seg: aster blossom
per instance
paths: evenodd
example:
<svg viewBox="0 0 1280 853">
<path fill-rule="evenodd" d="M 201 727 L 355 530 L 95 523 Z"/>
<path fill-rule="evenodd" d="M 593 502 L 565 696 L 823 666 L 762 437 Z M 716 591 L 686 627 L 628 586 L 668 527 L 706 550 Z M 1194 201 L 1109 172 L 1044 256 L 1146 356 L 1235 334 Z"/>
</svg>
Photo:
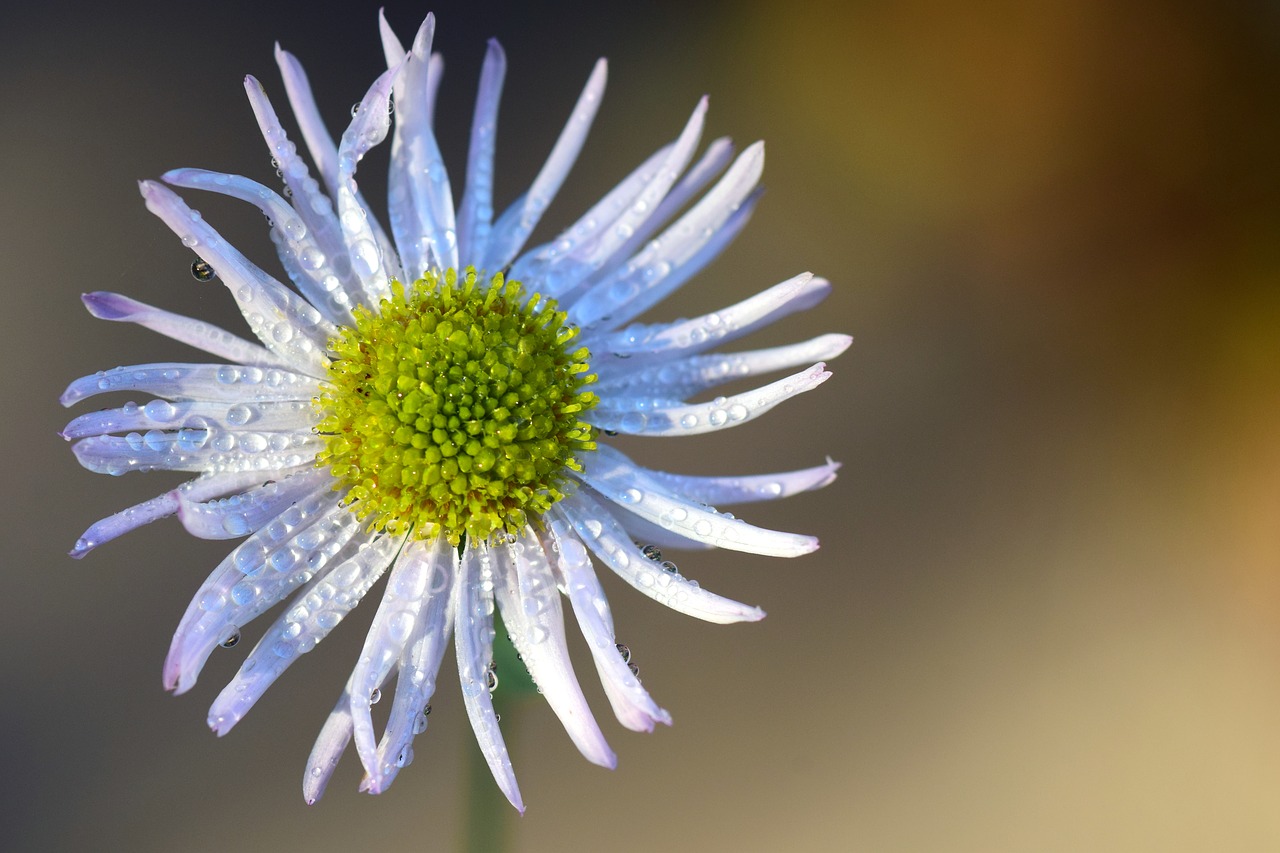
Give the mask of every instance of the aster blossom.
<svg viewBox="0 0 1280 853">
<path fill-rule="evenodd" d="M 435 20 L 429 15 L 407 51 L 380 15 L 387 70 L 372 84 L 337 143 L 323 125 L 300 62 L 276 47 L 287 97 L 319 179 L 313 177 L 257 80 L 247 76 L 244 88 L 283 184 L 283 194 L 242 176 L 182 168 L 140 185 L 146 206 L 200 257 L 193 271 L 226 285 L 258 341 L 109 292 L 86 293 L 83 303 L 98 318 L 136 323 L 223 359 L 218 363 L 150 363 L 108 370 L 73 381 L 61 398 L 65 406 L 101 393 L 134 392 L 153 399 L 78 416 L 63 430 L 82 466 L 100 473 L 172 469 L 197 475 L 176 488 L 97 522 L 74 545 L 75 557 L 146 523 L 175 514 L 191 535 L 213 539 L 243 538 L 197 591 L 174 636 L 164 667 L 164 685 L 178 694 L 190 690 L 215 647 L 235 644 L 249 621 L 287 602 L 210 709 L 209 724 L 220 736 L 232 728 L 292 662 L 323 639 L 385 574 L 387 579 L 361 655 L 307 762 L 303 796 L 314 803 L 352 740 L 365 771 L 362 789 L 378 794 L 412 759 L 412 738 L 424 731 L 439 668 L 452 637 L 467 715 L 496 782 L 515 807 L 524 808 L 490 696 L 496 610 L 537 686 L 585 758 L 609 768 L 617 762 L 586 702 L 567 653 L 562 596 L 582 630 L 610 705 L 624 727 L 645 732 L 672 718 L 652 700 L 620 649 L 595 565 L 602 563 L 637 590 L 682 613 L 719 623 L 758 620 L 762 610 L 710 593 L 662 560 L 658 548 L 722 548 L 790 558 L 816 549 L 814 537 L 758 528 L 712 507 L 785 497 L 831 483 L 837 464 L 774 474 L 726 477 L 686 476 L 642 467 L 600 439 L 617 434 L 666 437 L 707 433 L 745 423 L 829 378 L 823 362 L 845 350 L 851 339 L 834 333 L 793 345 L 724 354 L 712 350 L 825 298 L 831 285 L 805 272 L 713 314 L 662 323 L 634 322 L 715 258 L 744 227 L 758 199 L 764 147 L 758 142 L 736 155 L 728 139 L 714 140 L 696 157 L 708 102 L 702 99 L 676 140 L 656 151 L 552 242 L 524 249 L 579 153 L 604 92 L 606 64 L 598 62 L 555 145 L 528 190 L 495 218 L 492 197 L 496 127 L 506 62 L 499 43 L 491 41 L 483 61 L 462 195 L 457 204 L 431 128 L 443 64 L 431 48 Z M 211 191 L 248 201 L 266 215 L 292 290 L 237 252 L 169 187 Z M 387 233 L 356 186 L 357 163 L 391 136 Z M 727 381 L 804 368 L 747 392 L 691 403 Z M 369 708 L 393 682 L 389 720 L 379 735 Z"/>
</svg>

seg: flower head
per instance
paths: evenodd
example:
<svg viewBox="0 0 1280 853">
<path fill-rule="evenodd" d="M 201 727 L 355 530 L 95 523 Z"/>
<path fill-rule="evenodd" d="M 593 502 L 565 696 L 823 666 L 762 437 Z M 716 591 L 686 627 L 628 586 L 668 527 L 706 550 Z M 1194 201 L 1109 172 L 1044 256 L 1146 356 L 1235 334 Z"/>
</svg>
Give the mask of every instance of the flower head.
<svg viewBox="0 0 1280 853">
<path fill-rule="evenodd" d="M 374 82 L 338 143 L 325 130 L 298 60 L 277 48 L 285 89 L 320 180 L 313 178 L 257 80 L 246 77 L 246 92 L 284 184 L 284 195 L 245 177 L 187 168 L 165 174 L 169 186 L 213 191 L 251 202 L 265 214 L 293 291 L 241 255 L 165 184 L 143 181 L 145 203 L 199 256 L 192 272 L 225 283 L 259 342 L 111 293 L 86 293 L 84 303 L 99 318 L 137 323 L 221 358 L 225 362 L 147 364 L 109 370 L 71 382 L 63 404 L 106 392 L 137 392 L 154 398 L 76 417 L 63 432 L 84 467 L 109 474 L 162 469 L 195 473 L 194 480 L 93 524 L 71 551 L 75 557 L 144 524 L 173 514 L 198 538 L 244 538 L 202 584 L 177 629 L 163 672 L 167 688 L 185 693 L 216 646 L 234 644 L 250 621 L 290 598 L 209 712 L 210 727 L 226 734 L 291 663 L 325 637 L 386 573 L 385 586 L 361 655 L 312 752 L 303 784 L 308 802 L 319 798 L 342 751 L 354 739 L 369 792 L 381 792 L 410 760 L 451 634 L 468 716 L 496 781 L 513 805 L 524 808 L 490 698 L 495 606 L 532 677 L 585 757 L 610 768 L 616 761 L 585 701 L 565 648 L 562 594 L 586 638 L 609 701 L 623 726 L 645 732 L 671 717 L 652 700 L 620 651 L 594 564 L 599 561 L 644 594 L 681 612 L 715 622 L 757 620 L 764 612 L 707 592 L 662 561 L 658 548 L 712 546 L 790 558 L 816 549 L 813 537 L 760 529 L 710 507 L 784 497 L 831 482 L 837 464 L 771 475 L 696 478 L 647 469 L 597 439 L 603 435 L 679 436 L 721 430 L 747 421 L 828 378 L 823 362 L 847 348 L 847 336 L 827 335 L 796 345 L 722 355 L 711 350 L 824 298 L 828 282 L 804 273 L 715 314 L 647 326 L 632 322 L 710 262 L 741 230 L 756 203 L 764 149 L 758 142 L 734 159 L 730 142 L 717 139 L 694 161 L 707 105 L 700 101 L 679 137 L 648 158 L 556 239 L 530 250 L 523 248 L 579 153 L 603 92 L 606 64 L 598 62 L 562 133 L 527 192 L 495 219 L 492 204 L 493 157 L 505 55 L 492 41 L 483 64 L 463 192 L 458 207 L 431 128 L 441 64 L 431 51 L 434 21 L 429 15 L 407 52 L 381 19 L 388 70 Z M 392 134 L 388 236 L 353 180 L 361 157 Z M 688 402 L 724 382 L 813 364 L 744 394 Z M 390 719 L 379 737 L 369 707 L 394 679 Z"/>
</svg>

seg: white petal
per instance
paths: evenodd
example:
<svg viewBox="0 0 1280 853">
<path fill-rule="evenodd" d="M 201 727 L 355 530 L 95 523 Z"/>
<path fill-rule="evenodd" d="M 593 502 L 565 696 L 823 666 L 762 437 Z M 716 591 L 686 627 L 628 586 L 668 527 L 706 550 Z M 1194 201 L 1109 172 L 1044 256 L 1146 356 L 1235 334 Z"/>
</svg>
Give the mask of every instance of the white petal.
<svg viewBox="0 0 1280 853">
<path fill-rule="evenodd" d="M 74 418 L 60 434 L 67 440 L 113 433 L 142 432 L 154 430 L 204 429 L 211 426 L 236 433 L 255 432 L 269 434 L 308 432 L 318 417 L 313 403 L 300 401 L 280 401 L 245 403 L 226 401 L 180 401 L 152 400 L 144 405 L 129 402 L 120 408 L 99 410 Z"/>
<path fill-rule="evenodd" d="M 771 474 L 728 477 L 708 477 L 680 475 L 649 469 L 642 469 L 672 491 L 704 504 L 719 506 L 779 499 L 800 493 L 825 487 L 834 481 L 841 464 L 828 459 L 826 464 L 806 469 Z"/>
<path fill-rule="evenodd" d="M 261 84 L 251 76 L 245 78 L 245 88 L 260 129 L 287 186 L 292 194 L 294 208 L 306 227 L 308 237 L 313 240 L 320 253 L 304 250 L 298 259 L 299 263 L 327 294 L 325 300 L 312 302 L 320 309 L 327 308 L 330 319 L 348 326 L 353 320 L 350 310 L 362 293 L 359 281 L 354 275 L 332 203 L 309 172 L 305 162 L 297 153 L 295 145 L 288 138 Z"/>
<path fill-rule="evenodd" d="M 615 767 L 617 759 L 605 740 L 585 700 L 570 661 L 565 639 L 560 598 L 554 577 L 541 544 L 531 528 L 527 526 L 513 543 L 492 547 L 497 603 L 513 643 L 534 681 L 582 754 L 591 762 L 609 768 Z"/>
<path fill-rule="evenodd" d="M 92 550 L 124 534 L 154 521 L 176 513 L 179 505 L 179 495 L 185 495 L 194 500 L 203 500 L 238 491 L 262 480 L 262 474 L 258 472 L 238 472 L 219 474 L 204 474 L 156 497 L 132 506 L 94 523 L 77 540 L 69 555 L 79 560 Z"/>
<path fill-rule="evenodd" d="M 656 704 L 619 653 L 610 609 L 606 598 L 593 569 L 586 549 L 564 520 L 551 521 L 549 528 L 555 547 L 548 552 L 557 554 L 553 566 L 558 582 L 569 598 L 579 625 L 590 649 L 608 699 L 619 721 L 633 731 L 652 731 L 656 722 L 671 725 L 671 715 Z"/>
<path fill-rule="evenodd" d="M 120 391 L 140 391 L 174 401 L 197 400 L 249 403 L 269 401 L 306 401 L 319 394 L 320 387 L 316 378 L 275 368 L 262 368 L 250 365 L 191 364 L 186 363 L 158 363 L 114 368 L 74 380 L 59 398 L 64 407 L 99 394 Z"/>
<path fill-rule="evenodd" d="M 407 544 L 393 566 L 384 594 L 366 637 L 363 649 L 351 679 L 355 746 L 370 780 L 366 787 L 373 793 L 380 793 L 389 782 L 378 762 L 377 738 L 370 709 L 370 696 L 387 678 L 393 667 L 400 662 L 415 634 L 424 608 L 432 597 L 442 602 L 448 599 L 452 586 L 454 550 L 442 535 L 429 542 L 420 540 Z"/>
<path fill-rule="evenodd" d="M 296 57 L 282 49 L 277 42 L 275 46 L 275 55 L 285 86 L 290 105 L 316 167 L 328 187 L 331 194 L 335 194 L 338 169 L 338 151 L 332 137 L 326 129 L 311 91 L 305 72 Z"/>
<path fill-rule="evenodd" d="M 285 510 L 323 487 L 332 485 L 333 480 L 327 470 L 314 468 L 293 473 L 277 481 L 268 481 L 240 494 L 212 501 L 199 501 L 179 493 L 178 517 L 187 531 L 198 538 L 209 539 L 238 538 L 255 532 L 268 522 L 281 515 Z"/>
<path fill-rule="evenodd" d="M 585 333 L 580 344 L 588 347 L 598 361 L 602 359 L 654 359 L 693 355 L 751 333 L 797 311 L 808 309 L 822 301 L 830 293 L 830 282 L 805 272 L 725 309 L 691 319 L 651 325 L 636 324 L 611 333 Z"/>
<path fill-rule="evenodd" d="M 186 428 L 173 432 L 150 430 L 145 434 L 132 432 L 125 436 L 93 436 L 77 441 L 72 449 L 81 465 L 92 471 L 118 476 L 133 471 L 168 470 L 224 473 L 253 470 L 264 472 L 293 468 L 313 459 L 323 445 L 323 438 L 309 433 L 277 433 L 274 437 L 283 440 L 275 444 L 261 432 L 240 434 L 210 426 L 202 428 Z"/>
<path fill-rule="evenodd" d="M 458 216 L 458 244 L 460 258 L 479 259 L 485 255 L 493 220 L 493 198 L 494 160 L 499 104 L 506 71 L 506 55 L 497 41 L 490 39 L 480 77 L 471 130 L 465 188 Z"/>
<path fill-rule="evenodd" d="M 609 318 L 622 323 L 639 314 L 671 292 L 677 280 L 672 274 L 692 260 L 741 207 L 758 182 L 763 168 L 763 144 L 757 143 L 745 150 L 711 191 L 616 273 L 592 287 L 568 309 L 569 320 L 587 329 Z"/>
<path fill-rule="evenodd" d="M 353 514 L 338 504 L 337 496 L 327 490 L 290 509 L 244 541 L 223 560 L 197 592 L 176 631 L 163 669 L 166 688 L 182 694 L 192 687 L 213 648 L 239 632 L 242 627 L 309 580 L 334 557 L 359 528 Z"/>
<path fill-rule="evenodd" d="M 599 106 L 607 77 L 607 63 L 602 59 L 597 62 L 570 117 L 546 161 L 526 193 L 504 212 L 495 225 L 488 244 L 482 268 L 494 270 L 506 267 L 520 250 L 563 183 L 581 149 Z"/>
<path fill-rule="evenodd" d="M 493 621 L 493 572 L 487 547 L 468 544 L 462 556 L 454 589 L 455 647 L 464 702 L 475 737 L 496 782 L 512 805 L 523 813 L 524 807 L 507 750 L 499 728 L 488 687 L 489 666 L 492 661 Z"/>
<path fill-rule="evenodd" d="M 82 301 L 90 313 L 98 319 L 135 323 L 170 338 L 236 363 L 263 366 L 281 366 L 284 362 L 264 347 L 241 338 L 212 324 L 162 310 L 119 294 L 108 292 L 94 292 L 82 294 Z"/>
<path fill-rule="evenodd" d="M 230 683 L 223 689 L 210 708 L 208 722 L 218 736 L 224 735 L 247 714 L 250 709 L 293 662 L 316 646 L 363 598 L 389 565 L 400 545 L 401 539 L 385 536 L 374 540 L 365 547 L 359 547 L 358 540 L 350 540 L 342 551 L 321 568 L 265 632 Z"/>
<path fill-rule="evenodd" d="M 609 454 L 606 447 L 603 451 L 583 455 L 585 469 L 578 477 L 602 495 L 622 508 L 688 538 L 728 549 L 771 556 L 796 557 L 816 550 L 818 543 L 814 537 L 758 528 L 672 493 L 657 480 L 618 455 Z"/>
<path fill-rule="evenodd" d="M 142 181 L 140 187 L 148 208 L 160 218 L 213 268 L 235 299 L 250 328 L 266 347 L 292 367 L 314 376 L 324 376 L 328 363 L 324 351 L 328 341 L 337 331 L 312 305 L 293 293 L 253 264 L 209 226 L 171 190 L 156 182 Z"/>
<path fill-rule="evenodd" d="M 342 754 L 351 740 L 353 727 L 351 715 L 350 686 L 349 682 L 322 728 L 308 758 L 303 780 L 304 801 L 309 805 L 314 805 L 322 796 Z"/>
<path fill-rule="evenodd" d="M 801 372 L 753 390 L 728 397 L 718 397 L 706 403 L 690 404 L 671 403 L 666 397 L 626 396 L 602 396 L 601 404 L 586 415 L 584 420 L 603 429 L 630 434 L 657 436 L 692 435 L 733 427 L 755 419 L 789 398 L 813 389 L 827 380 L 832 374 L 820 363 Z"/>
<path fill-rule="evenodd" d="M 708 621 L 722 624 L 743 621 L 757 621 L 765 616 L 762 610 L 711 593 L 680 575 L 665 570 L 645 555 L 608 510 L 583 490 L 558 505 L 584 543 L 616 573 L 636 589 L 658 602 L 679 612 Z"/>
</svg>

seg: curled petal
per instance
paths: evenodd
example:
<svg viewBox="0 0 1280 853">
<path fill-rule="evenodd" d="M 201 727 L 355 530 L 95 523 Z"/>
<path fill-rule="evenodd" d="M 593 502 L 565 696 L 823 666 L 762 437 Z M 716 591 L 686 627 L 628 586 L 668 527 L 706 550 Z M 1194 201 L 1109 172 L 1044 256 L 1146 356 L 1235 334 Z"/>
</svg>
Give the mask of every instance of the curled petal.
<svg viewBox="0 0 1280 853">
<path fill-rule="evenodd" d="M 333 481 L 327 470 L 312 468 L 289 475 L 278 481 L 269 481 L 243 493 L 213 501 L 201 502 L 179 493 L 178 516 L 187 531 L 198 538 L 211 539 L 237 538 L 256 531 L 269 521 L 280 516 L 284 510 Z"/>
<path fill-rule="evenodd" d="M 493 569 L 487 546 L 468 545 L 461 558 L 453 593 L 455 620 L 455 646 L 461 686 L 469 719 L 478 744 L 496 782 L 509 801 L 523 814 L 524 808 L 508 752 L 501 734 L 488 687 L 489 666 L 492 661 L 493 615 Z"/>
<path fill-rule="evenodd" d="M 353 539 L 309 581 L 260 639 L 230 683 L 223 689 L 210 708 L 208 720 L 211 729 L 219 736 L 224 735 L 247 714 L 251 707 L 294 661 L 314 648 L 360 602 L 387 567 L 400 543 L 394 537 L 380 537 L 364 548 Z"/>
<path fill-rule="evenodd" d="M 112 321 L 136 323 L 160 334 L 236 363 L 263 366 L 280 366 L 284 362 L 266 348 L 241 338 L 214 325 L 159 309 L 122 295 L 109 292 L 93 292 L 82 295 L 82 300 L 88 311 L 96 318 Z"/>
<path fill-rule="evenodd" d="M 541 545 L 531 528 L 526 527 L 514 543 L 493 546 L 496 599 L 506 627 L 532 678 L 582 754 L 591 762 L 609 768 L 615 767 L 617 759 L 605 740 L 586 702 L 569 658 L 564 632 L 562 611 L 556 582 Z"/>
<path fill-rule="evenodd" d="M 617 574 L 639 591 L 656 601 L 679 612 L 710 622 L 723 623 L 760 620 L 765 614 L 759 608 L 746 605 L 709 592 L 679 574 L 665 570 L 647 556 L 631 539 L 615 518 L 597 501 L 583 491 L 560 503 L 561 511 L 585 544 Z"/>
<path fill-rule="evenodd" d="M 320 387 L 315 378 L 275 368 L 265 368 L 249 365 L 232 365 L 172 363 L 159 363 L 114 368 L 72 381 L 59 400 L 65 406 L 99 394 L 120 391 L 141 391 L 173 401 L 195 400 L 224 401 L 232 403 L 252 403 L 266 401 L 306 401 L 317 395 Z"/>
<path fill-rule="evenodd" d="M 609 605 L 593 569 L 586 548 L 570 530 L 564 520 L 555 520 L 548 526 L 549 536 L 555 546 L 546 551 L 557 556 L 552 562 L 558 583 L 569 598 L 579 625 L 588 644 L 607 696 L 619 721 L 633 731 L 652 731 L 656 722 L 671 725 L 671 715 L 655 703 L 619 652 Z"/>
</svg>

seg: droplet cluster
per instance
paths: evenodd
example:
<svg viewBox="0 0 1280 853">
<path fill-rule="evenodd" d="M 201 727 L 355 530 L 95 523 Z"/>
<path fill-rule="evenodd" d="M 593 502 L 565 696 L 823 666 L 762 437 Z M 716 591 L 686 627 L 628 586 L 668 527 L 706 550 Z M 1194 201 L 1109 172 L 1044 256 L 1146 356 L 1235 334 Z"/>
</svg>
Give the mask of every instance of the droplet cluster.
<svg viewBox="0 0 1280 853">
<path fill-rule="evenodd" d="M 592 428 L 580 419 L 598 400 L 585 386 L 596 381 L 588 366 L 587 348 L 568 349 L 577 332 L 554 303 L 535 294 L 526 299 L 521 285 L 498 274 L 482 285 L 471 267 L 462 274 L 430 271 L 408 289 L 395 280 L 377 312 L 357 307 L 354 326 L 344 327 L 330 343 L 331 365 L 318 402 L 325 445 L 316 462 L 329 467 L 340 488 L 348 488 L 353 512 L 374 529 L 425 536 L 438 528 L 456 545 L 464 535 L 483 542 L 498 530 L 518 530 L 530 515 L 541 514 L 563 497 L 566 471 L 582 469 L 575 455 L 595 448 Z"/>
</svg>

